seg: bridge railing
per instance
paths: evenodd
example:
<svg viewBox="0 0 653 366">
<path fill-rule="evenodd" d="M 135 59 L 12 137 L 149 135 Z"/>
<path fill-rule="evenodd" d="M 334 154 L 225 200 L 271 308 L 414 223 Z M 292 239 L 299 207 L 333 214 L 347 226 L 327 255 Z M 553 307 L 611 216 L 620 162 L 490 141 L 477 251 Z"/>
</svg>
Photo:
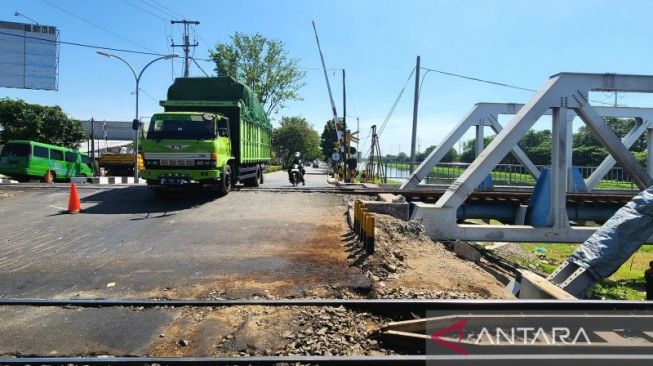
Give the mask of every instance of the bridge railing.
<svg viewBox="0 0 653 366">
<path fill-rule="evenodd" d="M 499 164 L 493 170 L 491 175 L 495 185 L 520 186 L 534 186 L 536 181 L 524 166 L 517 164 Z M 451 163 L 441 163 L 435 166 L 424 181 L 421 183 L 432 184 L 447 184 L 451 183 L 461 175 L 470 164 L 464 163 L 453 162 Z M 620 167 L 613 167 L 597 185 L 596 188 L 601 189 L 636 189 L 636 187 L 626 172 Z M 384 162 L 383 165 L 385 176 L 389 183 L 394 183 L 406 179 L 410 176 L 410 164 L 406 162 Z M 580 166 L 579 169 L 584 179 L 588 178 L 596 168 L 592 166 Z M 546 166 L 540 165 L 536 167 L 540 170 Z"/>
</svg>

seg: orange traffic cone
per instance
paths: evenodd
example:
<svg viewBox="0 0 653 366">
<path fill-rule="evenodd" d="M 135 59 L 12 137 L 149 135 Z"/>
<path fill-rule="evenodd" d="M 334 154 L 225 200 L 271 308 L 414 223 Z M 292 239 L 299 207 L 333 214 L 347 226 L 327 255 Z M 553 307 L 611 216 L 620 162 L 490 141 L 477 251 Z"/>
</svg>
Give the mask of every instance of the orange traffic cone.
<svg viewBox="0 0 653 366">
<path fill-rule="evenodd" d="M 80 206 L 80 202 L 75 182 L 71 183 L 68 209 L 68 213 L 70 214 L 79 213 L 81 208 Z"/>
</svg>

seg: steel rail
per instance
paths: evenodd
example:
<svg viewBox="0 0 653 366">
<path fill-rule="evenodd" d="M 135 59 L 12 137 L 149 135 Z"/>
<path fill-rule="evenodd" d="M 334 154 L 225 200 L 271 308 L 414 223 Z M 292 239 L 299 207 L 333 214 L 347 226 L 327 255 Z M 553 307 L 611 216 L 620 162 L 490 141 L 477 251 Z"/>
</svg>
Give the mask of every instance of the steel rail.
<svg viewBox="0 0 653 366">
<path fill-rule="evenodd" d="M 366 195 L 391 194 L 402 195 L 408 199 L 439 198 L 446 191 L 438 189 L 433 190 L 421 189 L 406 189 L 402 190 L 382 188 L 293 188 L 237 188 L 234 190 L 241 191 L 274 192 L 277 193 L 325 193 L 348 194 Z M 592 193 L 567 193 L 566 196 L 568 201 L 607 201 L 628 202 L 638 192 L 608 192 L 603 191 Z M 495 191 L 476 191 L 471 194 L 469 199 L 498 199 L 527 201 L 532 196 L 532 192 L 520 190 L 513 191 L 505 190 L 506 191 L 499 190 Z"/>
<path fill-rule="evenodd" d="M 305 364 L 338 365 L 424 365 L 428 362 L 444 364 L 485 365 L 495 365 L 499 362 L 503 365 L 550 365 L 554 363 L 558 365 L 577 365 L 584 362 L 590 361 L 593 366 L 613 366 L 617 360 L 630 365 L 650 365 L 653 359 L 653 355 L 647 354 L 593 354 L 497 354 L 475 355 L 407 355 L 361 356 L 257 356 L 231 357 L 32 357 L 0 358 L 0 364 L 5 365 L 74 365 L 78 364 L 89 365 L 149 365 L 153 364 L 168 365 L 236 365 L 240 364 L 253 365 L 269 365 L 298 363 Z"/>
<path fill-rule="evenodd" d="M 446 189 L 417 188 L 403 190 L 388 188 L 362 188 L 324 187 L 306 187 L 296 188 L 272 187 L 268 188 L 264 187 L 255 188 L 241 187 L 234 187 L 233 191 L 244 191 L 287 193 L 325 193 L 371 195 L 384 194 L 391 194 L 402 195 L 408 198 L 438 198 L 444 193 Z M 590 193 L 566 193 L 567 200 L 578 201 L 612 201 L 627 202 L 639 192 L 632 191 L 607 191 L 603 190 Z M 476 191 L 471 194 L 470 198 L 488 198 L 528 200 L 533 192 L 519 189 L 521 190 L 514 190 Z M 69 189 L 68 183 L 43 184 L 28 184 L 10 184 L 0 185 L 0 189 L 18 190 L 25 189 Z M 142 189 L 147 188 L 143 185 L 125 184 L 108 185 L 80 184 L 77 189 L 131 189 L 135 188 Z"/>
<path fill-rule="evenodd" d="M 0 306 L 19 306 L 62 307 L 66 306 L 95 308 L 100 307 L 205 307 L 248 306 L 342 306 L 352 309 L 371 309 L 382 312 L 389 311 L 398 311 L 407 313 L 411 311 L 440 310 L 470 311 L 486 309 L 523 311 L 536 310 L 576 310 L 580 311 L 599 310 L 653 310 L 653 301 L 590 300 L 574 301 L 546 300 L 451 300 L 429 299 L 286 299 L 264 300 L 253 299 L 237 300 L 163 300 L 95 299 L 0 299 Z"/>
<path fill-rule="evenodd" d="M 0 358 L 0 365 L 32 365 L 36 364 L 59 365 L 149 365 L 153 364 L 168 365 L 235 365 L 239 364 L 260 365 L 290 364 L 294 363 L 328 365 L 423 365 L 429 362 L 438 362 L 446 364 L 485 365 L 492 365 L 498 362 L 508 365 L 550 365 L 553 360 L 558 366 L 578 364 L 583 361 L 592 361 L 592 365 L 613 365 L 617 362 L 638 365 L 650 365 L 653 360 L 653 354 L 628 354 L 610 353 L 606 350 L 603 354 L 582 352 L 574 354 L 472 354 L 463 356 L 454 354 L 442 355 L 426 355 L 420 354 L 371 356 L 367 355 L 345 356 L 318 356 L 294 355 L 272 356 L 216 357 L 115 357 L 111 356 L 75 357 L 8 357 Z M 343 306 L 354 309 L 385 313 L 390 310 L 410 317 L 427 310 L 450 310 L 455 313 L 465 313 L 476 310 L 556 310 L 582 313 L 591 310 L 653 311 L 653 302 L 633 301 L 593 301 L 519 300 L 500 301 L 496 300 L 432 300 L 402 299 L 397 300 L 319 299 L 247 300 L 158 300 L 86 299 L 64 300 L 34 299 L 0 299 L 0 306 L 73 306 L 86 307 L 131 306 L 153 307 L 166 306 L 321 306 Z"/>
</svg>

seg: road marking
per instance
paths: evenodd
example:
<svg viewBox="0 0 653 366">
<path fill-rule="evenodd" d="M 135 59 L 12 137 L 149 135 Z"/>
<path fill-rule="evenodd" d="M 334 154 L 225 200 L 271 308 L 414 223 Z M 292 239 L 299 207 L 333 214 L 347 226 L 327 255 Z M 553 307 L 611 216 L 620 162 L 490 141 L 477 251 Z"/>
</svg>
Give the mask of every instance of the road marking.
<svg viewBox="0 0 653 366">
<path fill-rule="evenodd" d="M 35 263 L 36 262 L 31 262 L 21 267 L 11 270 L 10 273 L 13 273 L 19 271 L 28 267 L 29 267 Z"/>
</svg>

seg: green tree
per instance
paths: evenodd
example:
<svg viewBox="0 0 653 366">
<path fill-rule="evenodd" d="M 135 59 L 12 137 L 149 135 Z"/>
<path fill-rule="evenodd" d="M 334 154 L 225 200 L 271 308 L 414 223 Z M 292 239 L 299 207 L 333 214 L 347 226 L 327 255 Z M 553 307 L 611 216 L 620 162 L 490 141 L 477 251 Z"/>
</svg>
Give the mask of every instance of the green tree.
<svg viewBox="0 0 653 366">
<path fill-rule="evenodd" d="M 594 136 L 591 131 L 587 126 L 581 126 L 577 132 L 573 134 L 573 164 L 579 166 L 598 166 L 609 153 Z M 529 130 L 520 141 L 519 145 L 530 159 L 537 165 L 550 165 L 551 159 L 552 135 L 550 130 L 547 129 L 543 130 Z M 621 138 L 627 134 L 635 123 L 634 119 L 605 118 L 606 122 L 611 129 Z M 473 161 L 475 157 L 474 146 L 474 139 L 463 142 L 463 152 L 461 156 L 461 161 L 468 162 Z M 643 156 L 642 152 L 646 152 L 646 140 L 642 135 L 630 149 L 634 154 L 638 160 L 643 161 Z M 509 154 L 500 162 L 504 164 L 516 164 L 517 162 L 513 155 Z M 485 147 L 491 142 L 494 136 L 485 137 Z"/>
<path fill-rule="evenodd" d="M 302 81 L 306 73 L 298 68 L 298 59 L 290 58 L 283 42 L 267 38 L 259 34 L 249 35 L 237 32 L 231 37 L 231 43 L 218 43 L 210 55 L 216 66 L 214 70 L 221 76 L 231 76 L 249 86 L 264 106 L 268 116 L 283 108 L 285 101 L 302 100 L 297 91 L 306 84 Z"/>
<path fill-rule="evenodd" d="M 384 158 L 384 161 L 389 163 L 396 162 L 397 162 L 397 157 L 396 155 L 386 154 Z"/>
<path fill-rule="evenodd" d="M 460 154 L 459 161 L 463 162 L 470 163 L 475 159 L 475 139 L 471 139 L 463 142 L 462 153 Z M 488 146 L 489 143 L 493 140 L 494 136 L 484 136 L 484 146 Z"/>
<path fill-rule="evenodd" d="M 518 144 L 535 165 L 546 165 L 550 164 L 551 146 L 551 130 L 529 130 L 522 138 Z M 475 140 L 471 139 L 463 142 L 463 151 L 459 161 L 472 162 L 475 158 Z M 508 153 L 500 162 L 502 164 L 519 164 L 512 153 Z M 495 136 L 484 137 L 484 146 L 487 146 L 491 143 Z"/>
<path fill-rule="evenodd" d="M 78 148 L 80 143 L 85 139 L 85 134 L 79 121 L 69 118 L 58 105 L 53 107 L 27 103 L 21 99 L 14 100 L 6 98 L 0 100 L 0 143 L 4 144 L 10 140 L 29 140 L 63 146 L 74 148 Z"/>
<path fill-rule="evenodd" d="M 608 155 L 608 151 L 594 136 L 589 128 L 584 125 L 573 135 L 573 159 L 574 165 L 585 166 L 595 166 L 601 163 L 604 158 Z M 635 123 L 635 119 L 604 118 L 606 122 L 619 138 L 624 137 Z M 646 141 L 644 135 L 635 142 L 629 150 L 634 153 L 640 153 L 646 151 Z"/>
<path fill-rule="evenodd" d="M 320 157 L 320 136 L 303 117 L 283 117 L 280 123 L 280 127 L 274 129 L 272 135 L 272 147 L 277 157 L 285 162 L 294 152 L 300 152 L 306 160 L 312 160 Z"/>
<path fill-rule="evenodd" d="M 322 152 L 322 156 L 326 158 L 330 157 L 334 151 L 336 147 L 337 141 L 336 130 L 332 119 L 325 123 L 325 126 L 321 135 L 320 143 L 320 147 Z M 340 124 L 338 128 L 341 128 Z"/>
<path fill-rule="evenodd" d="M 416 154 L 416 159 L 417 163 L 421 163 L 422 161 L 426 159 L 431 152 L 436 149 L 437 145 L 431 145 L 424 151 Z M 440 161 L 445 162 L 450 162 L 459 161 L 459 155 L 457 151 L 453 148 L 443 157 L 444 158 Z"/>
<path fill-rule="evenodd" d="M 396 160 L 399 162 L 408 162 L 410 161 L 410 157 L 405 153 L 403 152 L 399 152 L 396 157 Z"/>
</svg>

